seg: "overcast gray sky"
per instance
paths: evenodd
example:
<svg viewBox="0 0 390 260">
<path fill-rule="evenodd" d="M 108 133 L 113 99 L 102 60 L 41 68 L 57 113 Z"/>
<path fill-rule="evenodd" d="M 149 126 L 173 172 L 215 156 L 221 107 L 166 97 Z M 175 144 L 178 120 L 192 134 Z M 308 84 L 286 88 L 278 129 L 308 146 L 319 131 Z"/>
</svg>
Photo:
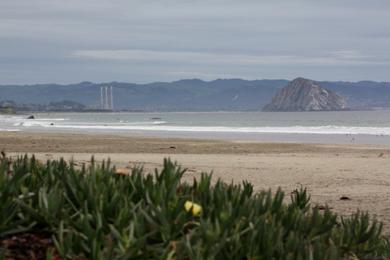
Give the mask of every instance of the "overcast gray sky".
<svg viewBox="0 0 390 260">
<path fill-rule="evenodd" d="M 345 80 L 352 81 L 365 80 L 390 81 L 390 0 L 384 0 L 284 0 L 233 0 L 30 0 L 0 0 L 0 84 L 45 83 L 71 83 L 83 81 L 103 82 L 112 81 L 139 82 L 168 81 L 186 78 L 199 78 L 207 80 L 219 78 L 238 78 L 251 79 L 276 78 L 291 79 L 298 76 L 302 76 L 317 80 Z"/>
</svg>

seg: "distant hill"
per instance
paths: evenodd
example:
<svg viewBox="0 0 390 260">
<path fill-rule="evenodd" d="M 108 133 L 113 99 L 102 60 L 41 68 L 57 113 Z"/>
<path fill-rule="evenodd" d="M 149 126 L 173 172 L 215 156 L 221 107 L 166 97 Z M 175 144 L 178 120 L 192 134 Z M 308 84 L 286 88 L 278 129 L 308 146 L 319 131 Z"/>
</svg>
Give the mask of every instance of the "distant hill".
<svg viewBox="0 0 390 260">
<path fill-rule="evenodd" d="M 348 82 L 335 82 L 321 81 L 317 82 L 322 86 L 339 94 L 346 98 L 348 104 L 351 109 L 361 109 L 384 108 L 390 108 L 390 82 L 376 82 L 370 81 Z"/>
<path fill-rule="evenodd" d="M 91 109 L 100 109 L 100 86 L 113 86 L 114 98 L 114 107 L 118 109 L 152 111 L 213 111 L 217 110 L 238 111 L 244 111 L 248 110 L 259 111 L 266 105 L 279 90 L 288 84 L 288 80 L 253 80 L 231 79 L 220 79 L 212 81 L 205 81 L 197 79 L 186 79 L 172 82 L 158 82 L 147 84 L 138 84 L 114 82 L 106 83 L 99 83 L 83 82 L 76 84 L 65 85 L 51 84 L 29 85 L 6 85 L 0 86 L 0 100 L 9 100 L 21 104 L 42 104 L 47 105 L 52 102 L 61 102 L 65 100 L 76 102 L 82 104 Z M 316 82 L 320 85 L 345 97 L 351 109 L 368 109 L 376 107 L 390 107 L 390 83 L 380 82 L 364 81 L 360 82 Z"/>
<path fill-rule="evenodd" d="M 310 80 L 302 78 L 297 78 L 290 82 L 275 95 L 272 99 L 273 100 L 262 109 L 265 111 L 338 111 L 347 109 L 347 103 L 343 97 L 330 90 L 324 88 Z"/>
</svg>

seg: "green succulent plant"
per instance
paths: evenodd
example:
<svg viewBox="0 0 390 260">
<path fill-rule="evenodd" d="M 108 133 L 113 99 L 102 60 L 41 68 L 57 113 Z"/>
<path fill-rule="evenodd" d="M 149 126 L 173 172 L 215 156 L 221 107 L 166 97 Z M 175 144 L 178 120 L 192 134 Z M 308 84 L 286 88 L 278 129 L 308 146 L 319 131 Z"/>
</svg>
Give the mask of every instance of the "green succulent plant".
<svg viewBox="0 0 390 260">
<path fill-rule="evenodd" d="M 23 156 L 12 160 L 3 154 L 0 160 L 0 241 L 12 235 L 40 232 L 48 233 L 54 248 L 47 249 L 47 259 L 54 259 L 55 253 L 66 259 L 222 259 L 369 259 L 390 257 L 390 244 L 388 238 L 382 235 L 382 224 L 373 219 L 366 213 L 359 212 L 349 217 L 339 217 L 328 208 L 321 210 L 310 202 L 310 196 L 303 187 L 292 192 L 290 204 L 286 202 L 283 190 L 256 192 L 249 182 L 227 184 L 218 179 L 213 184 L 211 174 L 204 173 L 191 182 L 183 182 L 182 178 L 186 171 L 168 159 L 164 160 L 162 169 L 147 174 L 142 168 L 134 168 L 128 175 L 118 174 L 108 159 L 98 165 L 92 157 L 90 164 L 79 166 L 61 159 L 41 163 L 33 157 Z M 2 247 L 0 253 L 6 256 L 8 248 Z"/>
</svg>

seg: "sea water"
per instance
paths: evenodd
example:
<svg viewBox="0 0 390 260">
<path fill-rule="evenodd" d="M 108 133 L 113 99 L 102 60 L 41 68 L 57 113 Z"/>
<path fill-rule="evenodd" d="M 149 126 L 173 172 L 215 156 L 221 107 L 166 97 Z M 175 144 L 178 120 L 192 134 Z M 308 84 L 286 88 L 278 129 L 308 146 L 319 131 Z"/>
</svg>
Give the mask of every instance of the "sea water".
<svg viewBox="0 0 390 260">
<path fill-rule="evenodd" d="M 0 131 L 15 131 L 93 133 L 99 133 L 138 136 L 174 137 L 246 140 L 331 143 L 357 143 L 390 144 L 390 110 L 379 110 L 377 111 L 311 112 L 172 112 L 150 113 L 133 112 L 109 113 L 34 113 L 35 119 L 27 119 L 28 115 L 0 115 Z"/>
</svg>

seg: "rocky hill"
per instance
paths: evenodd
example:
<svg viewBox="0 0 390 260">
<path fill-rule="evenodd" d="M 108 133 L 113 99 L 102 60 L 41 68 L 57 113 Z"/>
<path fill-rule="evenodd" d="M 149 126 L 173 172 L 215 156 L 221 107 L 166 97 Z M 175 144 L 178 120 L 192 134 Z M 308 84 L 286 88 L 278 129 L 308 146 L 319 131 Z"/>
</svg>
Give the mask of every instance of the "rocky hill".
<svg viewBox="0 0 390 260">
<path fill-rule="evenodd" d="M 298 78 L 290 82 L 275 95 L 270 103 L 263 108 L 264 111 L 330 111 L 347 110 L 347 104 L 344 98 L 332 91 L 322 87 L 310 80 L 302 78 Z"/>
</svg>

